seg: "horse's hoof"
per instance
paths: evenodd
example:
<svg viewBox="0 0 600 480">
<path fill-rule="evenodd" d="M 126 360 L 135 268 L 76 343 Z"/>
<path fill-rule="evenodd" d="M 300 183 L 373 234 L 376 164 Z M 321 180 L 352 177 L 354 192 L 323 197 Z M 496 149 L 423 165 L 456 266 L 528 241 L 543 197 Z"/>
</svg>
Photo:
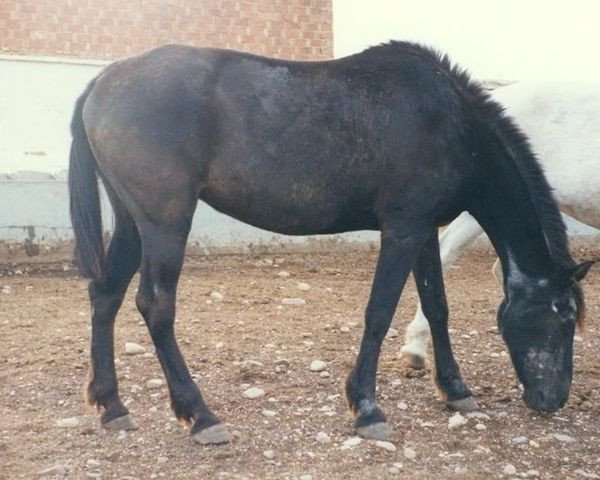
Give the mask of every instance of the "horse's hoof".
<svg viewBox="0 0 600 480">
<path fill-rule="evenodd" d="M 473 396 L 468 397 L 457 400 L 447 402 L 447 405 L 450 410 L 462 412 L 469 412 L 481 410 Z"/>
<path fill-rule="evenodd" d="M 404 365 L 415 370 L 421 370 L 425 368 L 425 359 L 422 357 L 414 354 L 406 353 L 401 354 L 401 360 Z"/>
<path fill-rule="evenodd" d="M 231 441 L 231 435 L 225 425 L 219 423 L 199 431 L 192 435 L 193 440 L 197 443 L 202 445 L 227 443 Z"/>
<path fill-rule="evenodd" d="M 356 431 L 358 435 L 366 439 L 381 440 L 387 440 L 391 437 L 392 431 L 388 424 L 384 422 L 379 422 L 356 428 Z"/>
<path fill-rule="evenodd" d="M 102 427 L 108 430 L 136 430 L 140 427 L 138 425 L 129 414 L 127 414 L 116 418 L 108 422 L 103 424 Z"/>
</svg>

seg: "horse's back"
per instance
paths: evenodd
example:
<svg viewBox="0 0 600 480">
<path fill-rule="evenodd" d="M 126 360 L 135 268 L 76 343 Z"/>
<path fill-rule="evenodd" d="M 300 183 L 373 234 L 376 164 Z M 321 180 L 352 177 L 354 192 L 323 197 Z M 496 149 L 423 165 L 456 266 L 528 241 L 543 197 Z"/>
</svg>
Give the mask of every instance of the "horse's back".
<svg viewBox="0 0 600 480">
<path fill-rule="evenodd" d="M 440 67 L 417 52 L 380 55 L 379 51 L 328 62 L 298 62 L 278 60 L 233 51 L 176 46 L 167 46 L 111 65 L 100 75 L 83 111 L 86 129 L 99 166 L 106 179 L 122 185 L 121 190 L 139 189 L 138 198 L 143 196 L 142 188 L 185 192 L 238 219 L 274 231 L 298 234 L 325 233 L 378 228 L 382 211 L 390 204 L 412 203 L 420 196 L 421 214 L 449 218 L 458 208 L 448 193 L 454 195 L 468 174 L 464 160 L 450 159 L 450 152 L 460 151 L 464 124 L 459 98 L 447 76 L 440 75 Z M 443 204 L 452 205 L 451 210 L 431 212 Z M 447 187 L 439 190 L 440 181 Z"/>
</svg>

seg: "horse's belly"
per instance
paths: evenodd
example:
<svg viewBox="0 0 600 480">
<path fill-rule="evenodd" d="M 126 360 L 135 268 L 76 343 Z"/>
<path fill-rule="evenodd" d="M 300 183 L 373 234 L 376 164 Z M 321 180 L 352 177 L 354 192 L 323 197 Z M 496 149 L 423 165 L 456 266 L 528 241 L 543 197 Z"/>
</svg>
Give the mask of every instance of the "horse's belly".
<svg viewBox="0 0 600 480">
<path fill-rule="evenodd" d="M 203 189 L 199 198 L 220 212 L 256 227 L 282 234 L 295 235 L 327 234 L 361 230 L 373 230 L 378 228 L 373 209 L 367 202 L 358 203 L 349 198 L 341 198 L 291 182 L 273 192 L 273 185 L 265 184 L 263 188 L 251 188 L 247 185 L 220 184 Z"/>
</svg>

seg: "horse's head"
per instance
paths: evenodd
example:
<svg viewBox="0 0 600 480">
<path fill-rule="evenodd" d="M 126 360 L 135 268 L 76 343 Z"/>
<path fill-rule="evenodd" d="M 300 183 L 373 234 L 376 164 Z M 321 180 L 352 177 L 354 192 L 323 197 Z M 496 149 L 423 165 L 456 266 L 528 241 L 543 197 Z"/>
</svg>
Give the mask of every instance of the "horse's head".
<svg viewBox="0 0 600 480">
<path fill-rule="evenodd" d="M 585 306 L 582 292 L 577 282 L 584 278 L 594 262 L 586 262 L 547 279 L 533 279 L 520 275 L 516 279 L 507 278 L 507 294 L 498 311 L 498 327 L 507 345 L 518 377 L 524 388 L 523 398 L 528 407 L 540 412 L 553 412 L 563 407 L 568 399 L 573 369 L 573 340 L 576 325 L 582 326 L 585 314 Z"/>
</svg>

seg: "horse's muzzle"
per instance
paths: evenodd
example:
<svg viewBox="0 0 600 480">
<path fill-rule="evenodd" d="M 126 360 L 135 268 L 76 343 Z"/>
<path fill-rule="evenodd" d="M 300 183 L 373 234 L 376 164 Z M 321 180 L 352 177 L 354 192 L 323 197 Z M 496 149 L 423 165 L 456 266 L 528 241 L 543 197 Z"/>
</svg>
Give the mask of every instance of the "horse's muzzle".
<svg viewBox="0 0 600 480">
<path fill-rule="evenodd" d="M 570 386 L 569 384 L 552 387 L 540 387 L 538 386 L 526 389 L 523 395 L 523 400 L 528 407 L 538 412 L 547 413 L 552 413 L 562 408 L 566 404 L 569 394 Z"/>
</svg>

